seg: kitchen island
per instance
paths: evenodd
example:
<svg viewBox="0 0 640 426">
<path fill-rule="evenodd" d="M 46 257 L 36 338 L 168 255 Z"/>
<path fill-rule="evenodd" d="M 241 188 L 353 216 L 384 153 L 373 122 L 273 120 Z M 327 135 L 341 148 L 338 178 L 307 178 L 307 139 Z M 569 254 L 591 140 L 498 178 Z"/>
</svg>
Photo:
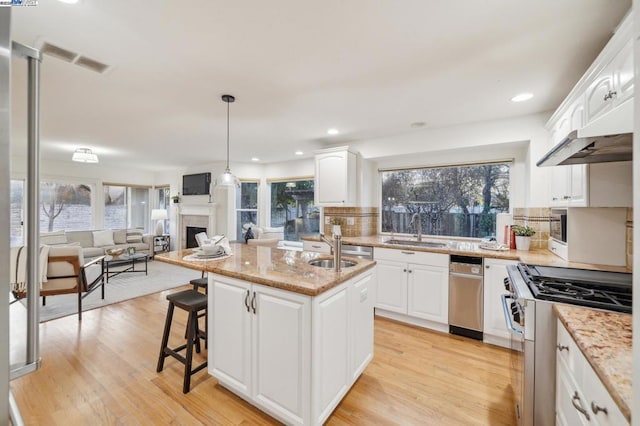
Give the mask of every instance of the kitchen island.
<svg viewBox="0 0 640 426">
<path fill-rule="evenodd" d="M 221 260 L 183 260 L 193 251 L 184 250 L 157 255 L 156 260 L 208 272 L 208 371 L 225 387 L 255 406 L 287 424 L 323 424 L 373 358 L 373 305 L 375 300 L 374 261 L 353 258 L 356 264 L 339 272 L 309 265 L 307 261 L 324 257 L 317 253 L 289 251 L 268 247 L 231 244 L 233 255 Z"/>
</svg>

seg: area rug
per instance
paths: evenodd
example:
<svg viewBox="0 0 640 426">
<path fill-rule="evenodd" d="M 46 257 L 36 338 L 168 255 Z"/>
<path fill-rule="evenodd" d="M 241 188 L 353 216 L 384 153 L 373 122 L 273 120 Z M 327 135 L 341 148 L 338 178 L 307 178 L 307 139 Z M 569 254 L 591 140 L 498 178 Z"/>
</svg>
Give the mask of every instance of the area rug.
<svg viewBox="0 0 640 426">
<path fill-rule="evenodd" d="M 201 276 L 201 272 L 165 263 L 154 261 L 148 261 L 148 275 L 141 273 L 126 273 L 110 278 L 109 283 L 105 284 L 105 299 L 101 300 L 101 289 L 97 289 L 82 301 L 82 308 L 83 312 L 126 300 L 161 291 L 182 286 L 188 284 L 190 280 Z M 58 295 L 46 297 L 46 306 L 40 305 L 40 323 L 65 316 L 77 314 L 77 293 L 67 295 Z M 26 300 L 20 300 L 25 305 Z"/>
</svg>

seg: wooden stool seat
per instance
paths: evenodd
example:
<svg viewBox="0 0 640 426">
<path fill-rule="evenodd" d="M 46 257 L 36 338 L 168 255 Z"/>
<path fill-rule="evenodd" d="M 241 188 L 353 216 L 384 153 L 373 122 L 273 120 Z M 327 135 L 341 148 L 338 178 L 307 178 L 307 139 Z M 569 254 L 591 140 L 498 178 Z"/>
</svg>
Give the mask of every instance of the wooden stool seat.
<svg viewBox="0 0 640 426">
<path fill-rule="evenodd" d="M 206 333 L 198 328 L 198 316 L 199 312 L 207 308 L 207 296 L 195 290 L 185 290 L 166 296 L 169 303 L 157 367 L 157 373 L 163 370 L 165 358 L 169 356 L 173 357 L 185 365 L 185 369 L 183 387 L 183 393 L 188 393 L 190 389 L 190 380 L 192 375 L 208 366 L 206 361 L 195 368 L 192 368 L 193 347 L 195 346 L 197 354 L 200 352 L 200 338 L 206 338 Z M 168 347 L 168 343 L 173 315 L 175 306 L 189 313 L 187 324 L 187 330 L 186 343 L 173 349 Z M 186 348 L 186 353 L 184 357 L 178 353 Z"/>
<path fill-rule="evenodd" d="M 207 289 L 208 283 L 208 278 L 204 278 L 194 279 L 190 280 L 190 285 L 191 283 L 193 285 L 193 289 L 196 290 L 199 288 L 203 288 Z"/>
</svg>

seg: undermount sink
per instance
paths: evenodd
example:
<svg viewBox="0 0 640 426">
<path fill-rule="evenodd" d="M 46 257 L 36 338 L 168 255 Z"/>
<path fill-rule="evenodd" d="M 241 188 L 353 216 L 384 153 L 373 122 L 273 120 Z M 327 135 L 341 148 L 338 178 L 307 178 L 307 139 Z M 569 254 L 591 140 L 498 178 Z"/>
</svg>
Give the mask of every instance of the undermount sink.
<svg viewBox="0 0 640 426">
<path fill-rule="evenodd" d="M 404 240 L 394 239 L 390 239 L 383 242 L 386 244 L 399 245 L 415 246 L 431 248 L 443 248 L 447 247 L 447 243 L 424 241 Z"/>
<path fill-rule="evenodd" d="M 309 265 L 324 268 L 330 269 L 334 268 L 334 259 L 316 259 L 308 262 Z M 356 262 L 345 260 L 340 261 L 340 268 L 346 268 L 355 266 Z"/>
</svg>

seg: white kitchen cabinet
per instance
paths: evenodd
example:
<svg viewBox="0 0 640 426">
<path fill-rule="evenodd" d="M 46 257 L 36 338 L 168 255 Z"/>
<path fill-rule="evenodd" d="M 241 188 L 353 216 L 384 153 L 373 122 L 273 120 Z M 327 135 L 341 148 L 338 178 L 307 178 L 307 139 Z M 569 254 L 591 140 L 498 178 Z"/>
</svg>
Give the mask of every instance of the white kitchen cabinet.
<svg viewBox="0 0 640 426">
<path fill-rule="evenodd" d="M 510 334 L 506 327 L 501 298 L 502 294 L 508 294 L 504 282 L 507 275 L 506 267 L 509 265 L 515 265 L 518 261 L 484 258 L 484 315 L 483 342 L 510 348 Z"/>
<path fill-rule="evenodd" d="M 377 264 L 376 314 L 421 326 L 443 331 L 448 331 L 449 255 L 396 249 L 377 248 L 374 253 Z"/>
<path fill-rule="evenodd" d="M 607 426 L 620 426 L 629 424 L 605 387 L 560 320 L 557 320 L 556 367 L 556 416 L 559 425 L 574 425 L 587 424 Z"/>
<path fill-rule="evenodd" d="M 218 379 L 221 384 L 254 405 L 287 424 L 323 424 L 369 363 L 373 356 L 373 270 L 369 270 L 317 296 L 309 296 L 209 273 L 209 340 L 208 365 L 209 373 Z"/>
<path fill-rule="evenodd" d="M 303 251 L 306 251 L 322 253 L 331 253 L 331 247 L 327 243 L 323 241 L 319 241 L 303 240 Z"/>
<path fill-rule="evenodd" d="M 356 204 L 357 194 L 357 158 L 356 154 L 350 151 L 345 147 L 324 150 L 315 155 L 315 185 L 314 190 L 315 200 L 315 204 L 321 206 L 348 206 Z"/>
</svg>

